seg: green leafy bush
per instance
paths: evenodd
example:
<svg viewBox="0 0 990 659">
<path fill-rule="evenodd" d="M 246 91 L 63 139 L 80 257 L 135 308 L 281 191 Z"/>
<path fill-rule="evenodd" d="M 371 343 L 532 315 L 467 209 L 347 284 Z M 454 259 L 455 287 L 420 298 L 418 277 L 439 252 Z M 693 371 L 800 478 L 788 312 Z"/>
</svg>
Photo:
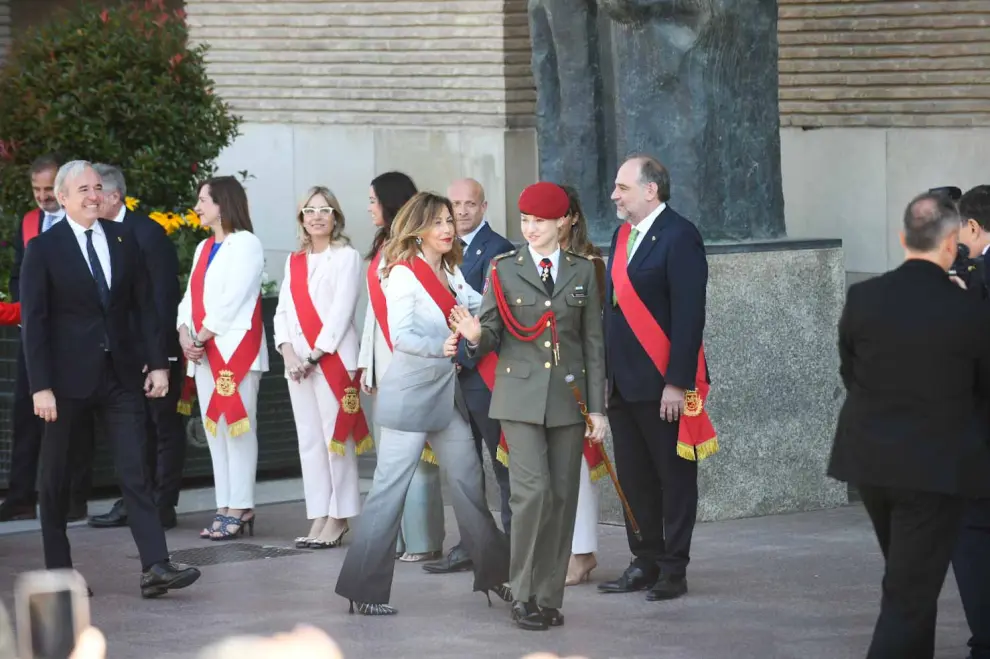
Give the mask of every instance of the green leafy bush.
<svg viewBox="0 0 990 659">
<path fill-rule="evenodd" d="M 32 159 L 52 151 L 67 160 L 82 159 L 119 165 L 127 178 L 128 194 L 140 198 L 145 208 L 183 212 L 194 203 L 197 182 L 213 174 L 215 157 L 238 136 L 239 118 L 231 114 L 229 106 L 214 94 L 205 67 L 206 45 L 189 46 L 183 11 L 167 11 L 162 0 L 149 0 L 144 4 L 127 4 L 105 8 L 85 3 L 53 14 L 46 23 L 18 34 L 0 74 L 0 240 L 10 240 L 21 215 L 33 206 L 28 171 Z M 7 273 L 0 270 L 0 287 L 6 287 Z M 0 269 L 8 267 L 6 254 L 0 254 Z"/>
</svg>

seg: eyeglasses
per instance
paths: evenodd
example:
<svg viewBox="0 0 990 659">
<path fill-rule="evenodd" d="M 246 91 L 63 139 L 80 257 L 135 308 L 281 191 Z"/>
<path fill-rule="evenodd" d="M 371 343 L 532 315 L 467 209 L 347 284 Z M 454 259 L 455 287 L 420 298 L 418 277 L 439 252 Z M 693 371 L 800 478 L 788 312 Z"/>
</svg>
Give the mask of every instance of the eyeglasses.
<svg viewBox="0 0 990 659">
<path fill-rule="evenodd" d="M 327 206 L 325 207 L 305 207 L 301 210 L 305 218 L 312 218 L 318 214 L 324 216 L 329 217 L 334 214 L 334 208 Z"/>
</svg>

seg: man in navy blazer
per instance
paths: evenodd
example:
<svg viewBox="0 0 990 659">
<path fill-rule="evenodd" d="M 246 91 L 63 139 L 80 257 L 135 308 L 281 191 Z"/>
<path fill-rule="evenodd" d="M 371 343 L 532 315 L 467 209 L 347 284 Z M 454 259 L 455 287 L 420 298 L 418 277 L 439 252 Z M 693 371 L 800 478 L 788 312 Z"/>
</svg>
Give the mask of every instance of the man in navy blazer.
<svg viewBox="0 0 990 659">
<path fill-rule="evenodd" d="M 176 525 L 176 507 L 181 487 L 186 440 L 184 425 L 177 409 L 184 375 L 176 322 L 177 309 L 181 298 L 179 283 L 179 266 L 176 248 L 162 226 L 144 214 L 126 209 L 125 200 L 127 194 L 125 178 L 117 167 L 95 163 L 94 168 L 101 178 L 103 187 L 103 202 L 100 209 L 102 217 L 122 224 L 134 236 L 146 268 L 156 310 L 161 321 L 169 364 L 169 391 L 163 398 L 145 398 L 147 440 L 146 445 L 146 460 L 154 488 L 153 494 L 163 528 L 169 529 Z M 117 499 L 109 512 L 89 518 L 90 526 L 106 528 L 128 525 L 128 518 L 123 499 Z M 141 338 L 139 318 L 136 313 L 131 323 L 135 338 Z"/>
<path fill-rule="evenodd" d="M 598 585 L 601 592 L 622 593 L 649 589 L 647 601 L 674 599 L 687 592 L 686 572 L 697 507 L 697 462 L 677 456 L 678 421 L 684 410 L 685 391 L 695 389 L 699 355 L 704 327 L 708 268 L 702 237 L 695 226 L 666 205 L 670 195 L 670 177 L 663 165 L 649 156 L 634 156 L 624 163 L 617 174 L 612 198 L 616 205 L 618 217 L 632 225 L 627 245 L 617 245 L 618 229 L 612 239 L 604 311 L 609 420 L 613 433 L 617 475 L 641 530 L 642 541 L 636 538 L 626 523 L 629 545 L 634 559 L 619 579 Z M 616 250 L 626 250 L 628 257 L 627 271 L 633 289 L 671 342 L 669 362 L 665 378 L 651 360 L 620 308 L 615 303 L 612 273 Z"/>
<path fill-rule="evenodd" d="M 484 218 L 487 207 L 484 190 L 480 183 L 472 179 L 461 179 L 452 183 L 446 192 L 453 206 L 457 232 L 463 249 L 464 261 L 460 267 L 467 283 L 478 292 L 482 292 L 490 263 L 494 257 L 514 249 L 512 243 L 494 231 Z M 491 402 L 491 392 L 476 369 L 476 361 L 460 353 L 456 361 L 460 366 L 459 383 L 469 414 L 479 459 L 482 460 L 482 444 L 486 445 L 490 454 L 501 497 L 501 517 L 504 531 L 509 535 L 511 522 L 511 512 L 509 506 L 509 478 L 507 468 L 498 461 L 496 455 L 501 432 L 500 423 L 489 418 L 488 413 Z M 423 565 L 425 570 L 432 573 L 447 573 L 472 569 L 472 563 L 465 549 L 458 543 L 444 559 Z"/>
</svg>

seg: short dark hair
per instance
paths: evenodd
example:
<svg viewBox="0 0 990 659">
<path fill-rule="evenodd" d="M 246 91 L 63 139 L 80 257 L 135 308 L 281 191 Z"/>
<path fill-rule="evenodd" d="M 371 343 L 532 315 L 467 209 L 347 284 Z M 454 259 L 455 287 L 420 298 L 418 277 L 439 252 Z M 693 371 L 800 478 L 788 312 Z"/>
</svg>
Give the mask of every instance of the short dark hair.
<svg viewBox="0 0 990 659">
<path fill-rule="evenodd" d="M 392 223 L 401 208 L 417 194 L 418 190 L 412 179 L 406 174 L 396 171 L 390 171 L 377 176 L 370 182 L 382 211 L 383 225 L 377 231 L 367 258 L 373 259 L 389 236 Z"/>
<path fill-rule="evenodd" d="M 200 184 L 196 194 L 201 193 L 204 187 L 209 186 L 209 194 L 212 199 L 220 208 L 221 225 L 225 233 L 240 231 L 253 232 L 253 227 L 250 217 L 248 201 L 244 187 L 232 176 L 218 176 L 210 179 Z"/>
<path fill-rule="evenodd" d="M 959 199 L 958 203 L 961 219 L 964 221 L 971 219 L 975 220 L 985 231 L 990 231 L 990 185 L 980 185 L 969 190 Z"/>
<path fill-rule="evenodd" d="M 904 214 L 904 224 L 905 244 L 909 249 L 919 252 L 930 252 L 936 249 L 941 241 L 953 231 L 958 232 L 961 222 L 958 209 L 952 200 L 945 195 L 927 192 L 915 197 L 908 205 Z"/>
<path fill-rule="evenodd" d="M 628 160 L 638 160 L 640 164 L 639 182 L 644 185 L 651 183 L 657 184 L 658 196 L 661 202 L 667 202 L 670 198 L 670 176 L 668 171 L 664 165 L 654 157 L 644 154 L 633 154 L 626 159 Z"/>
<path fill-rule="evenodd" d="M 45 171 L 54 170 L 57 172 L 61 165 L 60 159 L 55 154 L 49 153 L 36 158 L 31 164 L 29 172 L 31 176 L 38 174 Z"/>
</svg>

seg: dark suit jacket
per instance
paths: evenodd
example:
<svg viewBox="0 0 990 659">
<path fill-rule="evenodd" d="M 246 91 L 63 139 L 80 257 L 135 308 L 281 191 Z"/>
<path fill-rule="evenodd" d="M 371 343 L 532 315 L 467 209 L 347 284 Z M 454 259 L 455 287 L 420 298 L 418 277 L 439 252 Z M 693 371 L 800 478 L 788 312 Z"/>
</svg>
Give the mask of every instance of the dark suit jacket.
<svg viewBox="0 0 990 659">
<path fill-rule="evenodd" d="M 611 276 L 613 259 L 608 260 L 604 313 L 607 376 L 610 392 L 616 384 L 623 399 L 630 402 L 659 402 L 665 383 L 685 389 L 695 389 L 698 356 L 702 341 L 705 319 L 708 266 L 703 240 L 695 225 L 681 216 L 668 205 L 653 223 L 649 231 L 642 239 L 627 268 L 633 287 L 671 342 L 671 353 L 665 380 L 658 371 L 634 334 L 620 308 L 612 305 L 613 287 Z M 611 240 L 611 255 L 626 245 L 616 246 L 618 228 Z"/>
<path fill-rule="evenodd" d="M 9 284 L 10 302 L 18 302 L 20 299 L 20 271 L 24 256 L 25 250 L 23 235 L 23 226 L 25 222 L 35 222 L 38 224 L 37 233 L 41 234 L 41 225 L 43 217 L 43 212 L 39 209 L 34 209 L 27 213 L 17 225 L 13 244 L 14 250 L 14 263 L 10 273 Z"/>
<path fill-rule="evenodd" d="M 31 241 L 26 250 L 22 267 L 22 320 L 25 356 L 31 393 L 52 388 L 57 398 L 85 399 L 94 394 L 100 384 L 108 347 L 117 377 L 124 386 L 141 388 L 143 383 L 142 366 L 147 365 L 152 370 L 168 368 L 164 339 L 149 285 L 141 252 L 131 232 L 115 222 L 100 220 L 107 237 L 111 260 L 109 308 L 102 308 L 94 279 L 67 218 Z M 141 319 L 141 336 L 137 337 L 132 334 L 131 319 L 135 312 Z"/>
<path fill-rule="evenodd" d="M 484 284 L 491 262 L 495 257 L 513 250 L 513 244 L 492 229 L 489 224 L 485 223 L 465 251 L 461 271 L 467 283 L 479 293 L 483 292 Z M 473 392 L 481 391 L 490 397 L 486 384 L 475 369 L 478 360 L 469 357 L 462 348 L 455 361 L 463 366 L 459 378 L 462 389 L 467 397 L 473 396 Z"/>
<path fill-rule="evenodd" d="M 945 494 L 990 495 L 990 448 L 988 444 L 988 404 L 990 400 L 990 309 L 950 282 L 945 271 L 928 261 L 910 260 L 897 269 L 850 287 L 839 325 L 840 373 L 848 394 L 841 408 L 828 473 L 834 478 L 855 484 L 908 489 Z"/>
<path fill-rule="evenodd" d="M 165 336 L 167 356 L 172 357 L 180 357 L 181 353 L 176 326 L 177 311 L 181 298 L 179 283 L 179 264 L 176 247 L 162 226 L 144 214 L 127 210 L 123 220 L 123 225 L 132 232 L 138 244 L 148 273 L 148 277 L 153 293 L 156 310 Z M 136 337 L 140 337 L 140 316 L 135 312 L 131 328 Z"/>
</svg>

